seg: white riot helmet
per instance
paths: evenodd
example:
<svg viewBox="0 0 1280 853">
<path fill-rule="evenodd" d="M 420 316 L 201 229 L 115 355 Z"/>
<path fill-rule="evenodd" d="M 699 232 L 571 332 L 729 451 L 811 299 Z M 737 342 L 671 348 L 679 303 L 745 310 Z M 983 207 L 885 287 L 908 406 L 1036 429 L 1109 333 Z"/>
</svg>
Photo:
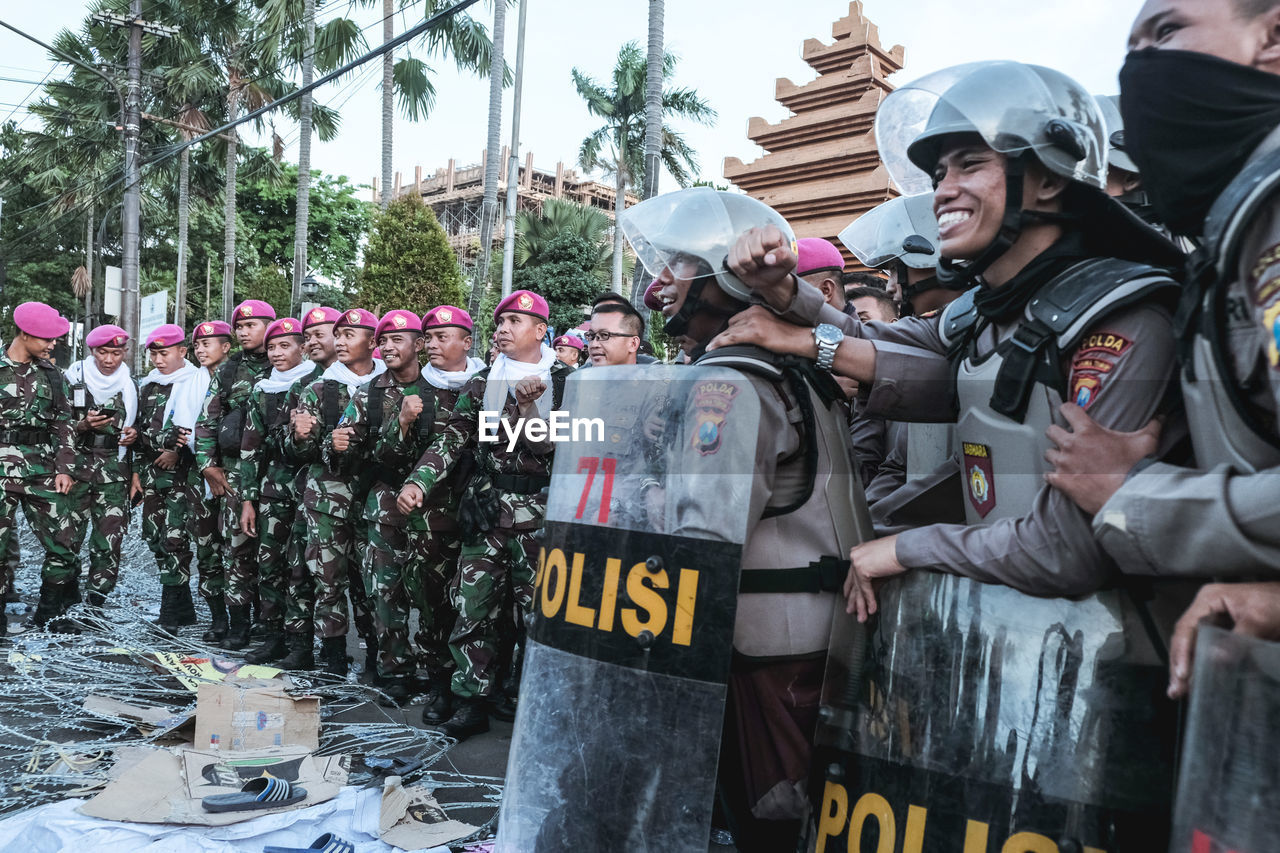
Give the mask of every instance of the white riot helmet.
<svg viewBox="0 0 1280 853">
<path fill-rule="evenodd" d="M 877 146 L 893 181 L 905 194 L 914 195 L 928 190 L 947 137 L 973 133 L 994 151 L 1005 155 L 1006 199 L 1003 219 L 995 239 L 976 257 L 961 260 L 940 258 L 937 277 L 945 284 L 971 283 L 1016 242 L 1028 220 L 1056 221 L 1089 231 L 1104 252 L 1131 259 L 1159 258 L 1163 261 L 1178 257 L 1176 248 L 1117 202 L 1105 196 L 1109 132 L 1094 96 L 1072 78 L 1050 68 L 1007 61 L 965 64 L 939 71 L 891 92 L 878 110 L 875 126 Z M 1058 213 L 1023 210 L 1023 178 L 1028 158 L 1033 158 L 1049 171 L 1068 180 L 1075 209 Z"/>
<path fill-rule="evenodd" d="M 897 262 L 914 269 L 931 269 L 938 263 L 939 229 L 933 210 L 933 193 L 929 192 L 923 195 L 897 197 L 881 204 L 862 215 L 840 233 L 839 240 L 868 268 L 887 269 Z"/>
<path fill-rule="evenodd" d="M 1119 104 L 1119 95 L 1097 95 L 1095 99 L 1103 116 L 1108 135 L 1109 145 L 1108 162 L 1109 166 L 1138 174 L 1140 169 L 1124 149 L 1124 126 Z"/>
<path fill-rule="evenodd" d="M 712 279 L 728 296 L 746 304 L 752 300 L 752 290 L 728 269 L 726 262 L 730 249 L 741 234 L 752 228 L 772 225 L 779 229 L 795 251 L 796 240 L 793 230 L 782 216 L 764 203 L 748 196 L 702 187 L 695 187 L 653 197 L 623 211 L 618 224 L 641 264 L 655 279 L 668 266 L 677 278 L 693 281 L 680 311 L 666 322 L 668 334 L 681 334 L 692 314 L 699 310 L 701 293 L 707 281 Z"/>
</svg>

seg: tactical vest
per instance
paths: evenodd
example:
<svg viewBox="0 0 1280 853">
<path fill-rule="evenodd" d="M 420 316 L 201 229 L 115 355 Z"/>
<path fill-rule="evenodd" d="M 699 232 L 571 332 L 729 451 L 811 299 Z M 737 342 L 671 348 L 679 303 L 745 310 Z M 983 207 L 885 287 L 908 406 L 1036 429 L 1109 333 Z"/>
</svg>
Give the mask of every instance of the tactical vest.
<svg viewBox="0 0 1280 853">
<path fill-rule="evenodd" d="M 1043 286 L 1029 302 L 1023 319 L 994 351 L 978 359 L 973 348 L 980 326 L 971 291 L 944 308 L 939 331 L 957 363 L 957 393 L 959 413 L 955 436 L 966 494 L 966 522 L 975 525 L 1026 514 L 1040 489 L 1048 466 L 1043 457 L 1050 444 L 1044 433 L 1068 395 L 1062 361 L 1098 321 L 1121 308 L 1178 286 L 1165 271 L 1145 264 L 1109 258 L 1096 258 L 1077 263 Z"/>
<path fill-rule="evenodd" d="M 1242 246 L 1250 226 L 1267 205 L 1274 203 L 1280 190 L 1280 150 L 1256 161 L 1241 172 L 1216 200 L 1205 220 L 1204 243 L 1191 259 L 1189 281 L 1177 319 L 1182 365 L 1182 388 L 1197 465 L 1205 470 L 1225 463 L 1248 474 L 1280 465 L 1280 412 L 1271 417 L 1249 402 L 1231 367 L 1226 333 L 1228 293 L 1237 277 Z"/>
<path fill-rule="evenodd" d="M 385 399 L 389 386 L 381 384 L 376 377 L 370 384 L 367 397 L 366 408 L 369 447 L 376 447 L 383 427 Z M 438 403 L 435 395 L 428 395 L 410 433 L 415 433 L 418 444 L 426 444 L 432 438 Z M 391 487 L 400 488 L 416 465 L 416 458 L 396 468 L 379 462 L 374 463 L 376 481 Z M 420 377 L 417 381 L 425 384 L 425 380 Z M 398 421 L 398 412 L 395 416 Z"/>
<path fill-rule="evenodd" d="M 907 423 L 907 444 L 906 477 L 907 482 L 914 481 L 934 471 L 949 459 L 955 446 L 954 425 L 945 423 L 913 423 Z"/>
<path fill-rule="evenodd" d="M 759 376 L 789 390 L 797 405 L 788 409 L 788 419 L 802 433 L 801 450 L 794 458 L 779 463 L 771 497 L 761 520 L 748 534 L 742 558 L 742 574 L 733 647 L 743 655 L 760 658 L 799 656 L 823 651 L 828 647 L 833 609 L 844 604 L 840 592 L 847 573 L 849 548 L 874 536 L 862 486 L 852 465 L 846 421 L 838 404 L 839 391 L 830 378 L 808 364 L 752 347 L 734 347 L 714 351 L 696 361 L 699 366 L 729 367 Z"/>
</svg>

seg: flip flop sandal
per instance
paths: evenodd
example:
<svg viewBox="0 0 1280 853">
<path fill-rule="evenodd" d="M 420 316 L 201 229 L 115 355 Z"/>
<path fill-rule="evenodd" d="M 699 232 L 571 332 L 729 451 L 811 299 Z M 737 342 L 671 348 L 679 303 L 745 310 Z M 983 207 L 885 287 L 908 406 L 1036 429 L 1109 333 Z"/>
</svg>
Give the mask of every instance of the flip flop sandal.
<svg viewBox="0 0 1280 853">
<path fill-rule="evenodd" d="M 351 843 L 329 832 L 317 838 L 309 848 L 295 848 L 269 845 L 263 848 L 263 853 L 314 853 L 318 851 L 322 853 L 354 853 L 356 847 Z"/>
<path fill-rule="evenodd" d="M 293 786 L 285 780 L 269 776 L 264 776 L 247 781 L 239 793 L 210 795 L 202 800 L 202 807 L 209 812 L 251 811 L 269 809 L 292 805 L 300 802 L 308 796 L 305 789 Z"/>
</svg>

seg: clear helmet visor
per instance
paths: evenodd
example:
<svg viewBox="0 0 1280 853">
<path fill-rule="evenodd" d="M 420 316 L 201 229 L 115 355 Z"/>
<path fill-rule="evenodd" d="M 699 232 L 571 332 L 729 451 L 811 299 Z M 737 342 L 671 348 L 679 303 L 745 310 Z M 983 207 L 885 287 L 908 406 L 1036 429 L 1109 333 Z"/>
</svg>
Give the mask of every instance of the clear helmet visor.
<svg viewBox="0 0 1280 853">
<path fill-rule="evenodd" d="M 931 178 L 945 136 L 962 133 L 976 134 L 995 151 L 1008 155 L 1030 152 L 1054 174 L 1100 189 L 1105 188 L 1108 145 L 1106 125 L 1095 99 L 1078 82 L 1052 69 L 1006 61 L 964 64 L 936 72 L 891 92 L 877 112 L 875 127 L 878 148 L 892 180 L 905 194 L 916 195 L 933 187 Z"/>
<path fill-rule="evenodd" d="M 697 187 L 656 196 L 625 210 L 618 220 L 624 236 L 649 274 L 657 279 L 665 268 L 677 279 L 690 280 L 714 275 L 722 290 L 738 300 L 750 301 L 751 291 L 728 270 L 725 263 L 730 250 L 739 237 L 750 229 L 771 226 L 777 227 L 795 252 L 795 235 L 784 218 L 762 202 L 748 196 L 715 190 L 708 187 Z"/>
<path fill-rule="evenodd" d="M 675 278 L 686 280 L 714 275 L 727 253 L 726 244 L 733 225 L 717 192 L 708 187 L 698 187 L 656 196 L 626 209 L 619 218 L 619 226 L 637 258 L 651 277 L 656 278 L 668 267 Z"/>
<path fill-rule="evenodd" d="M 929 192 L 922 195 L 898 197 L 882 204 L 862 215 L 840 233 L 839 240 L 868 268 L 884 268 L 899 260 L 914 269 L 927 269 L 937 265 L 940 242 L 938 225 L 933 210 L 933 193 Z"/>
</svg>

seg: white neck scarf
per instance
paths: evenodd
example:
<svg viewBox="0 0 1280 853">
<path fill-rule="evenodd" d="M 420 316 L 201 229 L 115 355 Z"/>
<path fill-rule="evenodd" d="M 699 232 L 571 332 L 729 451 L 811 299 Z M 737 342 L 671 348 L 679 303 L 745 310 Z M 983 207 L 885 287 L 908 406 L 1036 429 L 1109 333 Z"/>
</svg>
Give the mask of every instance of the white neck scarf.
<svg viewBox="0 0 1280 853">
<path fill-rule="evenodd" d="M 189 448 L 194 451 L 195 441 L 194 426 L 202 411 L 205 398 L 213 375 L 208 367 L 198 367 L 189 380 L 185 380 L 170 393 L 166 422 L 171 421 L 174 426 L 184 428 L 189 431 L 187 443 Z"/>
<path fill-rule="evenodd" d="M 487 379 L 484 401 L 486 411 L 501 411 L 512 392 L 512 388 L 522 379 L 535 375 L 545 381 L 546 389 L 537 401 L 538 416 L 546 420 L 552 408 L 552 394 L 551 369 L 557 358 L 555 351 L 544 343 L 541 347 L 541 359 L 535 363 L 515 361 L 500 352 L 495 358 Z"/>
<path fill-rule="evenodd" d="M 105 404 L 120 395 L 123 401 L 125 412 L 123 427 L 133 427 L 136 418 L 137 406 L 137 389 L 132 379 L 128 365 L 122 361 L 115 371 L 108 375 L 102 374 L 91 356 L 71 365 L 65 373 L 67 380 L 73 384 L 84 383 L 96 404 Z M 123 459 L 127 451 L 127 447 L 119 447 L 118 458 Z"/>
<path fill-rule="evenodd" d="M 465 369 L 461 371 L 444 371 L 429 363 L 422 368 L 422 376 L 428 383 L 437 388 L 452 390 L 458 390 L 477 372 L 485 367 L 482 360 L 475 357 L 468 357 Z"/>
<path fill-rule="evenodd" d="M 386 370 L 386 364 L 380 359 L 373 359 L 373 368 L 370 373 L 363 375 L 356 374 L 346 365 L 338 361 L 326 368 L 321 378 L 325 380 L 333 380 L 346 384 L 349 396 L 353 396 L 359 388 L 364 386 Z"/>
<path fill-rule="evenodd" d="M 139 385 L 144 386 L 151 384 L 166 386 L 184 382 L 192 378 L 198 369 L 192 364 L 184 360 L 178 369 L 168 374 L 162 373 L 158 368 L 154 368 L 140 381 Z"/>
<path fill-rule="evenodd" d="M 269 376 L 258 381 L 255 387 L 268 394 L 274 394 L 289 390 L 295 382 L 308 374 L 314 367 L 314 363 L 305 359 L 294 367 L 282 372 L 274 368 Z"/>
</svg>

